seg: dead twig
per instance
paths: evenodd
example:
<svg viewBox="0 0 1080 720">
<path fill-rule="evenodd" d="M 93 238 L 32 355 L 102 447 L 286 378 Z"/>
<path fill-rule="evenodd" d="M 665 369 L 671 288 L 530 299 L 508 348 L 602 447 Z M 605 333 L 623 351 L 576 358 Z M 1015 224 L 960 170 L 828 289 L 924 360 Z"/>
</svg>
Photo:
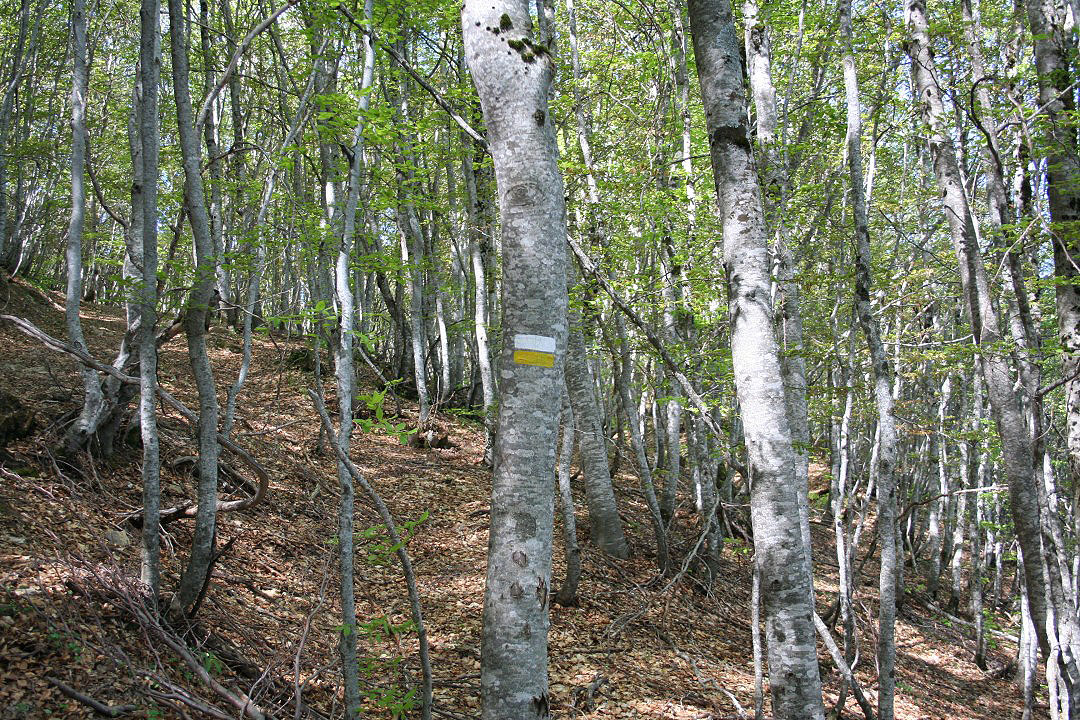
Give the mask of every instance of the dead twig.
<svg viewBox="0 0 1080 720">
<path fill-rule="evenodd" d="M 138 709 L 137 705 L 110 706 L 76 690 L 53 676 L 47 676 L 46 680 L 66 696 L 83 704 L 93 709 L 95 713 L 108 717 L 121 717 Z"/>
</svg>

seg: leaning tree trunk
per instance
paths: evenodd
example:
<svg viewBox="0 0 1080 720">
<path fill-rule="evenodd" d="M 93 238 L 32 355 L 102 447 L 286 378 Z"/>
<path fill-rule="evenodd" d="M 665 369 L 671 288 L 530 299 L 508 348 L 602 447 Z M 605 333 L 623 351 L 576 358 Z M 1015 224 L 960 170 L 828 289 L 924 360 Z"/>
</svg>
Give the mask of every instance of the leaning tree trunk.
<svg viewBox="0 0 1080 720">
<path fill-rule="evenodd" d="M 488 563 L 482 636 L 481 694 L 484 720 L 549 718 L 547 683 L 548 590 L 551 576 L 553 479 L 567 327 L 565 268 L 566 227 L 563 183 L 558 166 L 558 150 L 547 100 L 555 68 L 549 48 L 531 37 L 532 20 L 527 0 L 467 0 L 461 11 L 465 53 L 480 98 L 496 173 L 501 217 L 503 257 L 503 349 L 499 364 L 500 405 L 495 447 Z"/>
<path fill-rule="evenodd" d="M 980 347 L 994 348 L 1001 340 L 997 313 L 992 303 L 987 277 L 952 143 L 944 124 L 944 111 L 931 50 L 924 0 L 908 0 L 909 35 L 908 52 L 911 57 L 913 80 L 920 100 L 923 119 L 930 132 L 930 151 L 958 262 L 965 303 L 976 341 Z M 1044 654 L 1049 654 L 1050 644 L 1047 635 L 1048 594 L 1042 559 L 1041 527 L 1031 438 L 1013 388 L 1012 373 L 1004 357 L 994 351 L 982 356 L 982 366 L 992 413 L 1001 439 L 1003 462 L 1008 481 L 1013 522 L 1024 557 L 1023 567 L 1029 595 L 1031 614 Z"/>
<path fill-rule="evenodd" d="M 723 224 L 724 262 L 729 285 L 732 359 L 737 397 L 741 407 L 750 471 L 753 478 L 751 505 L 756 561 L 760 572 L 767 641 L 773 713 L 778 718 L 823 720 L 824 716 L 811 603 L 812 580 L 808 573 L 801 527 L 795 466 L 797 460 L 787 415 L 778 344 L 774 333 L 769 254 L 756 168 L 746 129 L 746 103 L 740 46 L 735 30 L 730 0 L 689 0 L 689 18 L 704 103 L 714 176 Z"/>
</svg>

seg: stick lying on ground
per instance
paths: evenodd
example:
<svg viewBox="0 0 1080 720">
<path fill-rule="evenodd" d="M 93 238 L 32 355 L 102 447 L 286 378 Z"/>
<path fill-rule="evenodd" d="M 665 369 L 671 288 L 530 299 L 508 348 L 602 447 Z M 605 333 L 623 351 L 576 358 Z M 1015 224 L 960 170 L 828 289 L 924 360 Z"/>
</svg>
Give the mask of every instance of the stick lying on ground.
<svg viewBox="0 0 1080 720">
<path fill-rule="evenodd" d="M 109 706 L 76 690 L 54 677 L 49 676 L 45 679 L 66 696 L 91 708 L 95 713 L 108 717 L 120 717 L 140 709 L 135 705 Z"/>
</svg>

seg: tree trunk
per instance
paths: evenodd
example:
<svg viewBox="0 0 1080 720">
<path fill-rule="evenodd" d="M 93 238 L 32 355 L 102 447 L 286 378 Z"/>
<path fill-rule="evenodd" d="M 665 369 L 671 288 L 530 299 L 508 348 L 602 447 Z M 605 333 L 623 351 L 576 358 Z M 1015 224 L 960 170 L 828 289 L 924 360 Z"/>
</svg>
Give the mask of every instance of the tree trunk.
<svg viewBox="0 0 1080 720">
<path fill-rule="evenodd" d="M 473 157 L 467 150 L 462 157 L 462 168 L 466 186 L 468 219 L 470 240 L 470 258 L 473 271 L 474 300 L 473 307 L 474 332 L 477 354 L 477 369 L 481 384 L 485 433 L 484 462 L 490 464 L 493 445 L 495 420 L 493 416 L 496 391 L 488 330 L 490 324 L 488 302 L 487 256 L 490 252 L 491 239 L 484 234 L 494 225 L 489 222 L 490 209 L 487 202 L 486 187 L 478 187 L 479 179 L 475 171 Z"/>
<path fill-rule="evenodd" d="M 823 720 L 824 716 L 811 605 L 812 578 L 808 576 L 799 507 L 795 452 L 787 416 L 778 345 L 774 332 L 767 239 L 755 164 L 745 124 L 746 105 L 740 49 L 729 0 L 690 0 L 689 13 L 723 229 L 724 261 L 729 285 L 732 359 L 737 397 L 741 408 L 752 484 L 751 506 L 756 562 L 760 572 L 774 715 L 778 718 Z"/>
<path fill-rule="evenodd" d="M 70 344 L 88 353 L 88 347 L 83 334 L 79 313 L 82 294 L 82 243 L 85 218 L 86 193 L 85 186 L 86 134 L 86 113 L 89 69 L 87 63 L 87 20 L 84 0 L 73 0 L 73 66 L 71 104 L 72 108 L 71 173 L 71 213 L 68 227 L 66 251 L 67 283 L 65 309 L 66 328 Z M 97 428 L 106 409 L 100 381 L 96 371 L 84 365 L 81 369 L 84 389 L 83 408 L 64 436 L 64 450 L 72 454 L 83 448 Z"/>
<path fill-rule="evenodd" d="M 555 602 L 566 607 L 578 605 L 577 591 L 581 573 L 580 549 L 577 543 L 574 504 L 570 483 L 570 470 L 575 434 L 574 417 L 570 406 L 569 399 L 564 396 L 562 440 L 559 448 L 558 471 L 559 499 L 562 513 L 566 571 L 566 578 L 555 597 Z"/>
<path fill-rule="evenodd" d="M 874 397 L 877 410 L 877 466 L 878 531 L 881 547 L 879 583 L 879 629 L 877 651 L 879 681 L 878 714 L 880 720 L 892 720 L 894 716 L 895 662 L 895 643 L 894 639 L 897 550 L 895 541 L 896 535 L 897 500 L 894 472 L 897 454 L 897 432 L 893 413 L 892 380 L 893 371 L 882 341 L 880 324 L 871 307 L 872 259 L 861 153 L 861 112 L 852 36 L 852 12 L 850 0 L 842 0 L 840 7 L 841 32 L 844 46 L 842 59 L 847 110 L 847 155 L 855 232 L 855 307 L 869 350 L 874 382 Z"/>
<path fill-rule="evenodd" d="M 910 36 L 907 50 L 912 60 L 913 81 L 919 97 L 924 121 L 930 133 L 930 151 L 960 271 L 966 309 L 979 347 L 993 348 L 1001 340 L 997 312 L 993 306 L 981 252 L 976 241 L 973 222 L 950 137 L 944 125 L 942 100 L 935 73 L 924 0 L 908 0 L 907 8 Z M 1029 595 L 1031 613 L 1044 654 L 1050 650 L 1046 627 L 1048 596 L 1042 561 L 1041 528 L 1031 441 L 1012 383 L 1012 374 L 1004 358 L 995 352 L 988 352 L 981 358 L 990 407 L 1002 442 L 1003 461 L 1008 480 L 1014 525 L 1024 556 L 1023 567 Z"/>
<path fill-rule="evenodd" d="M 631 395 L 632 373 L 632 351 L 629 344 L 623 316 L 616 312 L 614 316 L 616 332 L 614 338 L 606 329 L 606 323 L 601 322 L 600 327 L 604 332 L 605 340 L 611 350 L 614 381 L 616 391 L 629 434 L 643 494 L 649 514 L 649 518 L 657 548 L 656 562 L 660 573 L 667 574 L 670 569 L 670 561 L 666 530 L 662 519 L 640 426 L 638 408 Z"/>
<path fill-rule="evenodd" d="M 23 75 L 21 67 L 30 13 L 30 0 L 22 0 L 19 15 L 19 29 L 11 59 L 10 79 L 5 79 L 3 94 L 0 98 L 0 148 L 7 148 L 15 97 Z M 7 167 L 7 152 L 0 153 L 0 266 L 10 269 L 12 265 L 11 250 L 8 241 Z"/>
<path fill-rule="evenodd" d="M 549 718 L 547 689 L 548 604 L 551 568 L 553 474 L 567 332 L 565 258 L 566 233 L 563 183 L 558 166 L 558 151 L 548 101 L 554 67 L 550 49 L 532 39 L 529 4 L 523 0 L 467 1 L 461 11 L 465 53 L 481 102 L 499 190 L 503 255 L 503 313 L 504 345 L 499 364 L 500 405 L 495 445 L 489 548 L 482 637 L 481 695 L 483 720 Z"/>
<path fill-rule="evenodd" d="M 630 553 L 616 505 L 608 459 L 607 445 L 602 430 L 592 375 L 588 367 L 580 312 L 571 308 L 569 322 L 569 333 L 565 369 L 565 381 L 573 414 L 573 423 L 578 440 L 579 460 L 584 478 L 590 525 L 590 538 L 595 545 L 612 556 L 625 559 Z"/>
<path fill-rule="evenodd" d="M 159 149 L 158 87 L 160 75 L 160 0 L 142 0 L 140 12 L 140 47 L 137 101 L 137 142 L 132 142 L 132 152 L 138 189 L 133 189 L 132 230 L 141 230 L 136 242 L 141 246 L 142 275 L 139 296 L 139 367 L 140 385 L 139 418 L 143 449 L 143 524 L 141 578 L 155 599 L 160 591 L 160 542 L 159 538 L 160 490 L 160 465 L 156 410 L 157 392 L 157 348 L 156 343 L 158 242 L 157 223 L 145 219 L 158 217 L 157 189 Z M 141 201 L 142 208 L 134 207 L 136 193 Z"/>
<path fill-rule="evenodd" d="M 1080 191 L 1076 180 L 1080 175 L 1080 156 L 1077 149 L 1073 65 L 1076 48 L 1075 31 L 1066 27 L 1066 16 L 1062 5 L 1046 0 L 1024 0 L 1032 35 L 1039 88 L 1039 104 L 1048 121 L 1044 126 L 1048 129 L 1046 167 L 1046 188 L 1051 219 L 1055 274 L 1059 279 L 1055 286 L 1060 339 L 1063 353 L 1062 376 L 1070 379 L 1065 384 L 1067 409 L 1066 434 L 1070 467 L 1074 484 L 1080 479 L 1080 335 L 1080 286 L 1076 283 L 1080 274 Z"/>
<path fill-rule="evenodd" d="M 185 610 L 196 600 L 204 585 L 212 556 L 215 537 L 219 449 L 217 444 L 218 404 L 212 368 L 207 351 L 205 319 L 214 286 L 216 263 L 200 168 L 200 142 L 194 126 L 190 93 L 187 38 L 184 6 L 181 0 L 169 0 L 170 36 L 173 84 L 184 173 L 185 204 L 190 221 L 196 256 L 195 276 L 185 312 L 185 325 L 190 361 L 199 396 L 198 447 L 198 505 L 190 558 L 170 610 L 174 614 Z"/>
</svg>

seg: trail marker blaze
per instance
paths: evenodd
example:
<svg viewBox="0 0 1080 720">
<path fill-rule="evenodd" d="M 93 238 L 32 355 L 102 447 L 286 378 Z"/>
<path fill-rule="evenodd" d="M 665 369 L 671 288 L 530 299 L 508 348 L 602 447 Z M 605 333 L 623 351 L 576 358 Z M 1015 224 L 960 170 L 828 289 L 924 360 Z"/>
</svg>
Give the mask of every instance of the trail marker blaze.
<svg viewBox="0 0 1080 720">
<path fill-rule="evenodd" d="M 514 347 L 513 362 L 519 364 L 550 368 L 554 367 L 556 344 L 554 338 L 545 336 L 526 334 L 514 334 Z"/>
</svg>

